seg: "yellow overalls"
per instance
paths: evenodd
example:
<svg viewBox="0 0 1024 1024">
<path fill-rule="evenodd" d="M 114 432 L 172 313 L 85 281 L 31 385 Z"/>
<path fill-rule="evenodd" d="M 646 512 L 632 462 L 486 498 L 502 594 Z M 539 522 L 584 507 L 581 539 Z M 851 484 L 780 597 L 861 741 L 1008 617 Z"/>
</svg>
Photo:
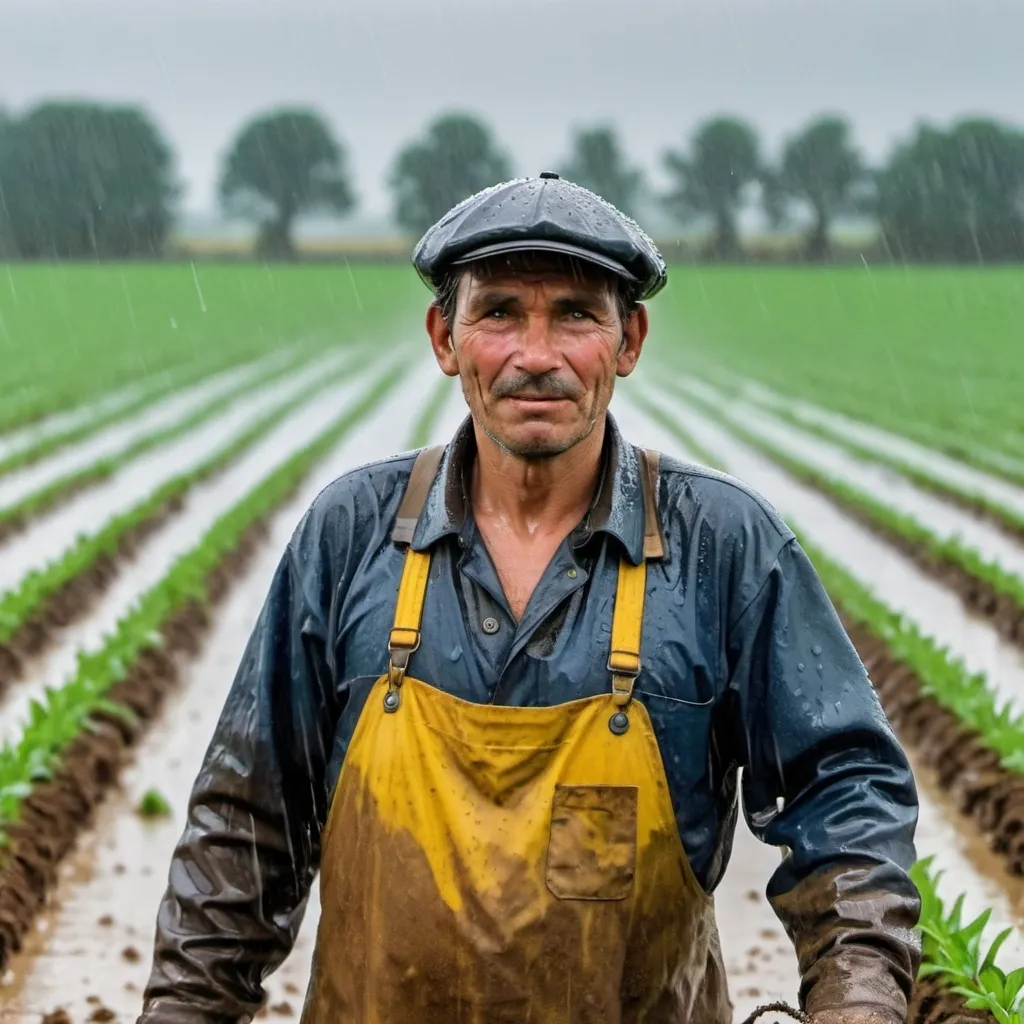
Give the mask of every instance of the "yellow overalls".
<svg viewBox="0 0 1024 1024">
<path fill-rule="evenodd" d="M 303 1024 L 429 1024 L 683 1022 L 722 1024 L 732 1019 L 711 899 L 695 879 L 681 843 L 659 749 L 646 708 L 632 696 L 639 671 L 646 566 L 620 562 L 613 618 L 608 693 L 550 707 L 507 707 L 468 703 L 406 673 L 410 654 L 418 647 L 431 555 L 407 549 L 390 640 L 388 672 L 372 688 L 348 748 L 322 840 L 321 883 L 322 914 Z M 425 497 L 424 472 L 437 464 L 437 453 L 424 453 L 408 489 Z M 419 509 L 403 503 L 396 531 L 409 539 Z M 644 477 L 649 522 L 657 468 Z"/>
</svg>

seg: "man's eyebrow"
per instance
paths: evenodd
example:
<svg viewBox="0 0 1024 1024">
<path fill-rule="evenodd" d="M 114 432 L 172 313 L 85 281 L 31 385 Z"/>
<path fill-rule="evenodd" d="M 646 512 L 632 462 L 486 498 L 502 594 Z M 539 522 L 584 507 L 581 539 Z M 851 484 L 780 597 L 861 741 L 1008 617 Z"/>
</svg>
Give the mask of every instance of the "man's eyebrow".
<svg viewBox="0 0 1024 1024">
<path fill-rule="evenodd" d="M 473 308 L 500 306 L 507 305 L 518 301 L 518 296 L 512 293 L 495 289 L 486 289 L 473 294 L 468 301 L 468 307 Z"/>
</svg>

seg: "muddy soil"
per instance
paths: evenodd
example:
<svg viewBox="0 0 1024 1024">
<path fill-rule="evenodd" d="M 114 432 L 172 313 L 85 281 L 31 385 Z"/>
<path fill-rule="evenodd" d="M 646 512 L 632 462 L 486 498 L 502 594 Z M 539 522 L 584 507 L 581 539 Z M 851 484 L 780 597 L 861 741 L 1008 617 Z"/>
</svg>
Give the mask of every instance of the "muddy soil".
<svg viewBox="0 0 1024 1024">
<path fill-rule="evenodd" d="M 116 779 L 126 751 L 158 710 L 167 691 L 180 677 L 182 659 L 195 655 L 211 622 L 211 606 L 224 596 L 232 580 L 240 576 L 266 528 L 257 522 L 244 535 L 240 543 L 208 577 L 209 606 L 193 602 L 180 609 L 163 627 L 164 647 L 147 649 L 120 683 L 112 687 L 108 698 L 133 710 L 137 719 L 132 722 L 104 713 L 95 713 L 91 730 L 83 733 L 69 748 L 62 765 L 51 780 L 37 785 L 23 803 L 20 821 L 8 829 L 9 842 L 0 869 L 0 970 L 17 949 L 57 878 L 56 866 L 75 841 L 80 830 L 87 826 L 96 805 Z"/>
<path fill-rule="evenodd" d="M 977 734 L 962 724 L 956 716 L 923 693 L 921 682 L 911 669 L 895 659 L 884 642 L 859 623 L 846 619 L 844 623 L 873 680 L 886 713 L 904 744 L 912 750 L 920 763 L 935 771 L 939 785 L 950 794 L 961 812 L 970 816 L 1012 875 L 1024 878 L 1024 775 L 1004 768 L 995 752 L 982 744 Z"/>
<path fill-rule="evenodd" d="M 48 597 L 37 613 L 20 627 L 8 641 L 0 643 L 0 697 L 24 672 L 28 661 L 43 652 L 54 638 L 55 632 L 88 614 L 97 598 L 106 591 L 119 572 L 122 564 L 134 558 L 142 542 L 157 532 L 172 515 L 181 509 L 184 501 L 180 495 L 168 500 L 153 516 L 126 532 L 113 553 L 101 555 L 86 571 L 78 575 Z"/>
</svg>

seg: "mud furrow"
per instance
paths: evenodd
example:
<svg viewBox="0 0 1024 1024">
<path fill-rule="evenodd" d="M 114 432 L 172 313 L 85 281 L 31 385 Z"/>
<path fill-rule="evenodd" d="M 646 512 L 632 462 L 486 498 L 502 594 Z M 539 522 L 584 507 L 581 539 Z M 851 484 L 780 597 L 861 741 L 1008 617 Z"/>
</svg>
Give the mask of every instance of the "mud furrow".
<svg viewBox="0 0 1024 1024">
<path fill-rule="evenodd" d="M 0 435 L 0 464 L 24 452 L 55 436 L 85 428 L 91 423 L 105 418 L 139 401 L 146 393 L 145 382 L 127 385 L 121 389 L 87 405 L 52 414 L 25 426 L 14 428 Z"/>
<path fill-rule="evenodd" d="M 3 553 L 4 568 L 0 573 L 9 590 L 15 589 L 26 575 L 58 560 L 78 537 L 100 532 L 114 517 L 143 503 L 164 485 L 229 448 L 265 416 L 294 396 L 297 408 L 301 407 L 303 391 L 324 371 L 335 365 L 333 361 L 302 370 L 237 402 L 212 421 L 127 466 L 110 481 L 57 516 L 40 517 L 29 535 Z M 59 630 L 84 617 L 112 584 L 122 566 L 145 553 L 147 541 L 164 529 L 169 519 L 184 507 L 188 489 L 202 487 L 229 469 L 229 465 L 211 466 L 209 473 L 190 483 L 184 493 L 171 494 L 159 508 L 124 534 L 113 551 L 103 554 L 97 561 L 50 596 L 36 614 L 7 641 L 0 643 L 0 699 L 8 687 L 24 674 L 28 661 L 43 652 Z M 360 376 L 354 372 L 350 384 Z M 256 437 L 251 445 L 263 443 Z"/>
<path fill-rule="evenodd" d="M 343 364 L 344 356 L 332 355 L 269 385 L 258 388 L 231 403 L 217 416 L 123 465 L 103 482 L 89 488 L 55 510 L 35 517 L 24 532 L 4 545 L 0 559 L 0 590 L 10 590 L 26 574 L 59 558 L 79 534 L 90 535 L 98 531 L 113 517 L 148 497 L 169 479 L 193 469 L 244 432 L 281 402 L 292 400 L 300 402 L 304 391 L 327 372 Z"/>
</svg>

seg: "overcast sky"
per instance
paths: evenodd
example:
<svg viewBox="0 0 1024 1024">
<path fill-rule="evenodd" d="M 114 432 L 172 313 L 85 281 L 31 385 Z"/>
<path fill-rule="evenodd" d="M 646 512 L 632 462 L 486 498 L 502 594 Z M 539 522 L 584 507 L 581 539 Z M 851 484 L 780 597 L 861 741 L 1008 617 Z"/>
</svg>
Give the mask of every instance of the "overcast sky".
<svg viewBox="0 0 1024 1024">
<path fill-rule="evenodd" d="M 659 174 L 660 155 L 667 145 L 679 145 L 700 118 L 723 109 L 749 117 L 772 146 L 817 111 L 836 109 L 850 113 L 864 151 L 876 159 L 921 116 L 940 121 L 977 111 L 1024 123 L 1024 0 L 497 0 L 0 0 L 0 102 L 17 111 L 44 97 L 84 96 L 144 103 L 176 147 L 189 210 L 211 210 L 220 158 L 232 134 L 248 116 L 277 103 L 314 105 L 326 115 L 347 147 L 363 212 L 382 213 L 389 206 L 383 180 L 397 149 L 441 109 L 460 108 L 486 115 L 522 173 L 535 173 L 562 160 L 571 126 L 610 118 L 618 125 L 635 161 Z"/>
</svg>

